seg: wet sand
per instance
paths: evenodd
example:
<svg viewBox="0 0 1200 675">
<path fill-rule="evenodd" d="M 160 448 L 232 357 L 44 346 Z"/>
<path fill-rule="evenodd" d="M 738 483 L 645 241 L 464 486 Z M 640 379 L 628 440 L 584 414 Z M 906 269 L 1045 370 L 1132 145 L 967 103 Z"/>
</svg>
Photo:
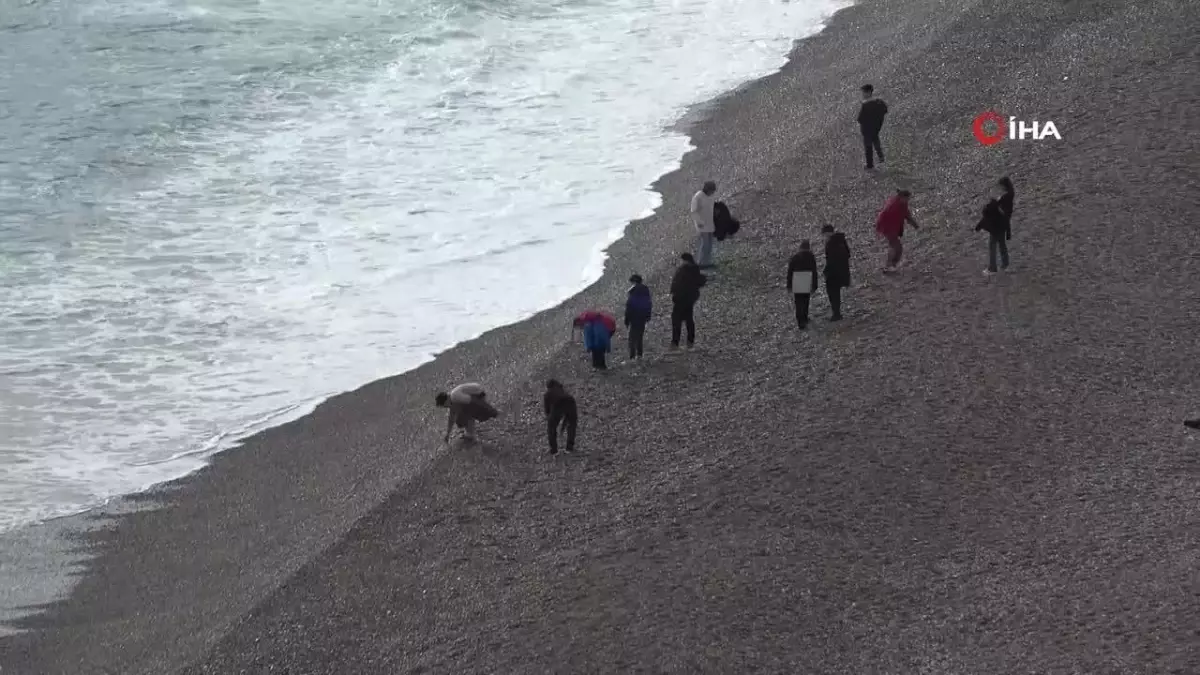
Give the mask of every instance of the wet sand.
<svg viewBox="0 0 1200 675">
<path fill-rule="evenodd" d="M 209 469 L 153 495 L 167 506 L 126 516 L 88 540 L 100 553 L 71 597 L 25 625 L 31 632 L 0 640 L 0 671 L 7 673 L 450 673 L 643 672 L 1182 674 L 1200 672 L 1200 446 L 1180 422 L 1198 410 L 1200 238 L 1193 214 L 1200 191 L 1200 7 L 1186 0 L 998 1 L 870 0 L 839 14 L 825 32 L 799 44 L 788 68 L 718 101 L 692 129 L 698 146 L 681 170 L 660 180 L 665 206 L 616 245 L 606 278 L 566 305 L 453 350 L 421 369 L 333 399 L 312 414 L 220 456 Z M 693 353 L 667 354 L 666 286 L 678 252 L 687 246 L 686 202 L 700 181 L 712 177 L 744 224 L 697 307 L 701 346 Z M 645 275 L 659 302 L 646 364 L 595 375 L 578 345 L 566 345 L 570 315 L 590 306 L 618 307 L 631 271 Z M 829 325 L 823 293 L 815 300 L 813 329 L 798 335 L 783 282 L 787 257 L 826 223 L 846 230 L 855 256 L 855 287 L 845 293 L 847 321 Z M 430 407 L 430 393 L 467 378 L 487 383 L 505 417 L 484 427 L 482 448 L 439 449 L 442 418 Z M 988 184 L 1005 173 L 1017 184 L 1012 273 L 985 280 L 986 239 L 972 231 Z M 906 234 L 908 269 L 893 279 L 878 273 L 884 247 L 872 237 L 873 215 L 896 186 L 910 188 L 923 230 Z M 546 456 L 539 386 L 548 375 L 565 381 L 583 408 L 579 454 Z M 872 81 L 892 108 L 883 137 L 888 165 L 865 173 L 855 123 L 857 86 Z M 969 134 L 972 118 L 985 110 L 1057 124 L 1063 141 L 1008 141 L 985 149 Z"/>
</svg>

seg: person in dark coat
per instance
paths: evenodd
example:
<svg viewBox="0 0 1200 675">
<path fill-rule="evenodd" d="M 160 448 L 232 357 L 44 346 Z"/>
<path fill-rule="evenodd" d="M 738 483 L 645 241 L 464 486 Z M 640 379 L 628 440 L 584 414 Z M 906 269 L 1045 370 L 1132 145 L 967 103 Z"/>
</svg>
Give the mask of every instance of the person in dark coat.
<svg viewBox="0 0 1200 675">
<path fill-rule="evenodd" d="M 850 271 L 851 254 L 844 233 L 836 232 L 833 226 L 827 225 L 822 228 L 822 234 L 825 240 L 825 266 L 823 272 L 832 313 L 830 321 L 838 321 L 842 319 L 841 308 L 841 295 L 842 289 L 851 286 L 851 275 Z"/>
<path fill-rule="evenodd" d="M 884 163 L 884 157 L 881 146 L 880 135 L 888 109 L 886 104 L 882 99 L 875 97 L 873 85 L 867 84 L 861 87 L 863 102 L 857 117 L 862 137 L 866 161 L 866 170 L 874 169 L 874 155 L 878 156 L 880 164 Z"/>
<path fill-rule="evenodd" d="M 707 277 L 702 273 L 693 256 L 689 253 L 684 253 L 681 257 L 683 264 L 677 269 L 672 281 L 670 289 L 672 301 L 672 348 L 679 348 L 682 329 L 686 325 L 687 333 L 687 347 L 694 347 L 695 335 L 694 308 L 700 297 L 700 289 L 707 283 Z"/>
<path fill-rule="evenodd" d="M 635 274 L 630 277 L 631 287 L 628 291 L 624 317 L 624 323 L 628 330 L 629 338 L 629 356 L 631 360 L 643 358 L 645 328 L 652 316 L 652 295 L 650 289 L 644 284 L 641 275 Z"/>
<path fill-rule="evenodd" d="M 1013 214 L 1015 195 L 1015 190 L 1012 181 L 1007 177 L 1003 177 L 996 181 L 1002 192 L 997 201 L 1001 211 L 1007 220 L 1006 229 L 1005 240 L 1011 240 L 1011 221 Z"/>
<path fill-rule="evenodd" d="M 997 251 L 1000 255 L 1000 269 L 1006 269 L 1009 265 L 1009 256 L 1007 248 L 1007 239 L 1009 231 L 1009 221 L 1002 210 L 998 199 L 991 198 L 983 210 L 981 219 L 975 227 L 975 231 L 985 231 L 989 234 L 988 257 L 988 267 L 984 270 L 984 275 L 994 275 L 997 271 Z"/>
<path fill-rule="evenodd" d="M 558 454 L 558 438 L 561 430 L 565 430 L 567 437 L 565 451 L 574 452 L 578 420 L 578 413 L 576 401 L 557 380 L 551 379 L 546 383 L 546 391 L 543 398 L 545 415 L 547 420 L 547 430 L 549 446 L 549 454 Z"/>
<path fill-rule="evenodd" d="M 802 330 L 806 329 L 809 318 L 809 309 L 811 297 L 818 287 L 818 280 L 817 263 L 808 240 L 803 240 L 800 245 L 800 251 L 790 259 L 787 274 L 787 288 L 793 294 L 795 309 L 795 315 L 798 327 Z M 799 287 L 795 284 L 804 284 Z"/>
</svg>

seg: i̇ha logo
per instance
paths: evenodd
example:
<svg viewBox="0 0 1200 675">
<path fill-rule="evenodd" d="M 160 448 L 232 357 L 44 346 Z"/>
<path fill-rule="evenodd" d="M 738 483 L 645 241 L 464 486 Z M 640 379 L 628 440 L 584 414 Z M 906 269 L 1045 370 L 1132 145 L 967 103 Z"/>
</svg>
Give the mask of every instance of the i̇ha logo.
<svg viewBox="0 0 1200 675">
<path fill-rule="evenodd" d="M 1014 116 L 1007 119 L 992 111 L 988 111 L 977 116 L 973 123 L 973 133 L 980 143 L 986 146 L 991 146 L 1006 138 L 1017 140 L 1043 140 L 1051 137 L 1057 140 L 1063 140 L 1054 123 L 1050 122 L 1040 123 L 1034 120 L 1030 125 Z"/>
</svg>

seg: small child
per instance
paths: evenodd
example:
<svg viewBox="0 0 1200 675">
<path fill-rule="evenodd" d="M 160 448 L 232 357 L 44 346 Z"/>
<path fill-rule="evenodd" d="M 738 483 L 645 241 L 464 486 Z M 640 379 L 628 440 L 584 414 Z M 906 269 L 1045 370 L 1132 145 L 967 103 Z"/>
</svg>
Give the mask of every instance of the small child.
<svg viewBox="0 0 1200 675">
<path fill-rule="evenodd" d="M 578 421 L 578 414 L 576 401 L 557 380 L 551 379 L 546 384 L 546 391 L 543 398 L 544 408 L 547 421 L 547 430 L 549 446 L 549 454 L 553 455 L 558 453 L 558 436 L 561 429 L 565 429 L 567 434 L 566 452 L 574 452 L 574 447 Z"/>
<path fill-rule="evenodd" d="M 605 323 L 597 318 L 593 318 L 584 324 L 583 333 L 585 349 L 592 354 L 593 367 L 598 370 L 607 370 L 606 356 L 611 350 L 611 334 Z"/>
</svg>

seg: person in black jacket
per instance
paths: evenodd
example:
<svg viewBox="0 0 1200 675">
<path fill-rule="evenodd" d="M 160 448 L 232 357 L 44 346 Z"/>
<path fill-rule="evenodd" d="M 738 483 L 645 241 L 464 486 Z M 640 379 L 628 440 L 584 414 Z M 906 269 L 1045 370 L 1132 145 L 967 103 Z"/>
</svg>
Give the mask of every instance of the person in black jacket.
<svg viewBox="0 0 1200 675">
<path fill-rule="evenodd" d="M 809 240 L 803 240 L 800 245 L 800 251 L 790 259 L 787 274 L 787 288 L 793 294 L 795 309 L 795 315 L 798 327 L 802 330 L 806 329 L 809 318 L 809 310 L 811 295 L 816 291 L 818 284 L 817 262 L 811 250 L 811 246 Z"/>
<path fill-rule="evenodd" d="M 866 161 L 866 170 L 874 169 L 873 152 L 877 154 L 880 164 L 884 163 L 884 157 L 881 146 L 880 134 L 888 109 L 884 100 L 874 97 L 874 90 L 872 84 L 866 84 L 861 87 L 863 100 L 857 118 L 862 136 Z"/>
<path fill-rule="evenodd" d="M 1013 213 L 1015 194 L 1015 190 L 1012 181 L 1007 177 L 1003 177 L 996 181 L 1002 192 L 998 199 L 998 205 L 1006 220 L 1005 240 L 1011 240 L 1011 221 Z"/>
<path fill-rule="evenodd" d="M 578 421 L 578 414 L 576 401 L 557 380 L 551 379 L 546 383 L 546 391 L 543 398 L 545 415 L 547 420 L 547 430 L 549 446 L 549 454 L 558 454 L 558 438 L 561 428 L 566 430 L 567 437 L 566 452 L 573 452 L 574 448 Z"/>
<path fill-rule="evenodd" d="M 997 250 L 1000 255 L 1000 269 L 1006 269 L 1009 265 L 1009 256 L 1006 242 L 1009 229 L 1008 221 L 1000 207 L 998 199 L 992 197 L 983 210 L 982 216 L 974 231 L 986 231 L 989 235 L 989 249 L 988 266 L 983 273 L 989 276 L 997 272 Z"/>
<path fill-rule="evenodd" d="M 672 338 L 671 345 L 673 349 L 679 347 L 682 329 L 686 324 L 688 349 L 693 347 L 695 342 L 694 308 L 700 297 L 700 289 L 706 284 L 707 278 L 701 272 L 693 256 L 689 252 L 681 255 L 683 263 L 677 270 L 673 278 L 670 289 L 672 301 Z"/>
<path fill-rule="evenodd" d="M 825 259 L 824 276 L 832 313 L 829 320 L 838 321 L 842 320 L 841 307 L 841 290 L 851 285 L 850 263 L 851 255 L 845 235 L 835 231 L 833 226 L 827 225 L 822 228 L 822 234 L 825 240 Z"/>
<path fill-rule="evenodd" d="M 628 330 L 629 352 L 629 358 L 633 360 L 642 358 L 644 350 L 644 335 L 646 326 L 652 316 L 652 295 L 650 289 L 644 284 L 641 275 L 635 274 L 628 279 L 632 285 L 628 290 L 624 318 L 624 323 Z"/>
</svg>

